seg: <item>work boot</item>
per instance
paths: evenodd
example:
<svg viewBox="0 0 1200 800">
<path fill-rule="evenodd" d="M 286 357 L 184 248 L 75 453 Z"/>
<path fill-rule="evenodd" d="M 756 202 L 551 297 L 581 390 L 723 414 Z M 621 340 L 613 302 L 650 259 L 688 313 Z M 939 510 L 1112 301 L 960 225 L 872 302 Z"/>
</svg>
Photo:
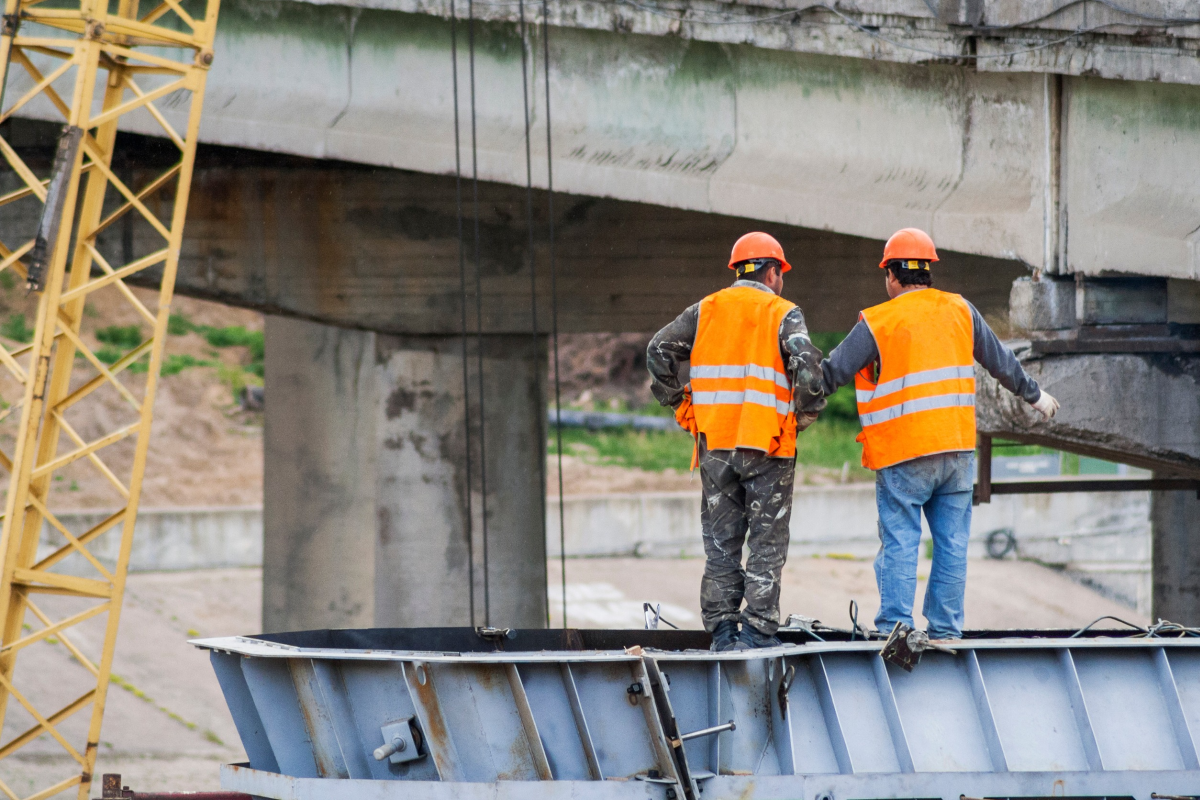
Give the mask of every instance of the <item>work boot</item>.
<svg viewBox="0 0 1200 800">
<path fill-rule="evenodd" d="M 723 620 L 718 622 L 712 634 L 711 651 L 718 652 L 746 649 L 739 639 L 738 623 L 731 620 Z"/>
<path fill-rule="evenodd" d="M 739 641 L 747 649 L 771 647 L 783 645 L 783 642 L 775 636 L 763 633 L 752 626 L 748 624 L 744 624 L 741 629 Z"/>
</svg>

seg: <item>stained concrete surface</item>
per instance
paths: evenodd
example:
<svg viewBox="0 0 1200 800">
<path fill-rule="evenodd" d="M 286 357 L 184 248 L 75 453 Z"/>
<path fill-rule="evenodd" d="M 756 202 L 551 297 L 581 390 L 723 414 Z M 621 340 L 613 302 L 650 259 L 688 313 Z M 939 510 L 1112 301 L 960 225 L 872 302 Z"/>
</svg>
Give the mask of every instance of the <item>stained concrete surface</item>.
<svg viewBox="0 0 1200 800">
<path fill-rule="evenodd" d="M 97 773 L 119 772 L 135 791 L 219 789 L 218 764 L 245 758 L 206 654 L 187 645 L 188 638 L 256 632 L 260 622 L 261 571 L 253 568 L 166 573 L 142 573 L 130 577 L 114 668 L 122 683 L 111 686 Z M 640 626 L 642 600 L 662 602 L 664 616 L 686 627 L 700 626 L 697 592 L 703 559 L 568 559 L 568 614 L 572 625 L 583 627 Z M 1046 568 L 1014 561 L 972 561 L 966 603 L 970 627 L 1078 626 L 1108 612 L 1142 624 L 1147 620 Z M 875 607 L 871 562 L 821 558 L 794 558 L 784 570 L 783 612 L 804 612 L 836 625 L 845 625 L 848 600 L 858 598 L 861 622 L 871 620 Z M 45 736 L 0 765 L 0 778 L 22 796 L 72 774 L 71 762 Z M 59 644 L 31 647 L 21 664 L 23 688 L 36 699 L 79 679 L 81 671 Z M 88 653 L 99 641 L 100 628 L 87 622 L 73 638 Z M 73 742 L 81 739 L 86 719 L 69 721 L 65 729 Z M 10 713 L 4 740 L 30 722 Z M 557 586 L 559 562 L 548 564 L 552 585 Z M 561 590 L 552 592 L 558 624 Z M 921 562 L 921 573 L 928 574 L 928 561 Z"/>
</svg>

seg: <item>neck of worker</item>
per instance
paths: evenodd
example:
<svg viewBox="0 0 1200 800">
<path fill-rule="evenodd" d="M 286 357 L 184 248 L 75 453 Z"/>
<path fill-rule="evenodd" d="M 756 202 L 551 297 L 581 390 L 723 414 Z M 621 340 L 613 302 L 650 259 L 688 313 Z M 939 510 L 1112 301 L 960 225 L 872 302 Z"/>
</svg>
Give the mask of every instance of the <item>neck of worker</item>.
<svg viewBox="0 0 1200 800">
<path fill-rule="evenodd" d="M 742 287 L 755 288 L 770 293 L 775 294 L 774 290 L 762 283 L 757 281 L 746 279 L 737 279 L 732 285 L 732 287 Z"/>
</svg>

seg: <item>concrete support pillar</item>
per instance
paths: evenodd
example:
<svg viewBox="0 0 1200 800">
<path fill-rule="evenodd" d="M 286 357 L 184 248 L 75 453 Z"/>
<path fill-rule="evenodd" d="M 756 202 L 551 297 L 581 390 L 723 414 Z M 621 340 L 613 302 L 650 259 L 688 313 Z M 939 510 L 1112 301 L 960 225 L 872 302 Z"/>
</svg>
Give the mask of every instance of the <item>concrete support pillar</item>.
<svg viewBox="0 0 1200 800">
<path fill-rule="evenodd" d="M 374 448 L 370 446 L 375 431 L 373 334 L 271 316 L 266 319 L 265 387 L 263 627 L 267 631 L 370 626 L 374 617 Z"/>
<path fill-rule="evenodd" d="M 1152 563 L 1152 619 L 1161 618 L 1192 626 L 1200 625 L 1200 500 L 1193 491 L 1161 491 L 1151 493 Z"/>
<path fill-rule="evenodd" d="M 481 384 L 475 338 L 467 339 L 468 399 L 464 392 L 462 340 L 457 337 L 400 337 L 348 331 L 308 322 L 269 317 L 266 332 L 266 459 L 264 583 L 264 628 L 274 630 L 332 627 L 470 625 L 473 594 L 475 625 L 539 627 L 545 624 L 544 453 L 544 386 L 539 383 L 546 345 L 527 336 L 484 336 Z M 485 548 L 483 510 L 488 514 Z M 484 415 L 480 423 L 481 385 Z"/>
</svg>

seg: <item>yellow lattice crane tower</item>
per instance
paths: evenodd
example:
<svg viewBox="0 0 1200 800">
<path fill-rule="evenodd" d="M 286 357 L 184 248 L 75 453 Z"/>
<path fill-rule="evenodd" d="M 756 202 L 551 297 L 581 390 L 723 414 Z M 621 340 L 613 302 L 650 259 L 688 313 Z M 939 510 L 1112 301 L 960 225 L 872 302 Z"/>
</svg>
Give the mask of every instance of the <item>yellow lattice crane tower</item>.
<svg viewBox="0 0 1200 800">
<path fill-rule="evenodd" d="M 3 782 L 5 760 L 32 742 L 53 743 L 69 756 L 61 775 L 25 798 L 35 800 L 76 787 L 80 799 L 89 797 L 146 458 L 155 394 L 180 250 L 205 86 L 219 6 L 218 0 L 150 0 L 143 9 L 137 0 L 6 0 L 0 43 L 0 123 L 21 112 L 45 118 L 60 114 L 63 128 L 52 163 L 27 162 L 1 137 L 0 152 L 11 169 L 0 205 L 38 202 L 36 230 L 0 230 L 0 270 L 18 274 L 38 302 L 32 341 L 22 345 L 0 345 L 0 396 L 7 397 L 0 419 L 19 414 L 19 423 L 0 460 L 9 473 L 0 549 L 0 795 L 19 800 L 16 789 Z M 96 469 L 111 488 L 118 509 L 87 531 L 72 531 L 56 516 L 55 473 Z M 151 330 L 150 336 L 118 356 L 90 345 L 80 329 L 88 304 L 102 297 L 116 298 Z M 161 173 L 136 164 L 137 181 L 113 170 L 118 126 L 133 114 L 143 131 L 154 125 L 179 151 Z M 123 260 L 102 243 L 101 234 L 127 215 L 137 219 L 139 254 Z M 40 649 L 53 650 L 55 669 L 48 676 Z M 86 414 L 88 404 L 103 404 L 98 413 Z"/>
</svg>

